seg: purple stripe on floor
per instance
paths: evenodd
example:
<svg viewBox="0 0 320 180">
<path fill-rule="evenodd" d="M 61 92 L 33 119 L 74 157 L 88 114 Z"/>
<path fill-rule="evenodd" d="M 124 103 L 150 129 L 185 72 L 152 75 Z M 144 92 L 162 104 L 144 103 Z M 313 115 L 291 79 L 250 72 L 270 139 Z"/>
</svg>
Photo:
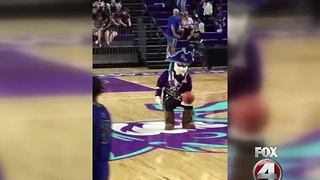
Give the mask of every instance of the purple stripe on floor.
<svg viewBox="0 0 320 180">
<path fill-rule="evenodd" d="M 0 49 L 0 96 L 7 97 L 37 96 L 58 95 L 87 94 L 91 94 L 91 72 L 89 72 L 46 60 L 46 59 L 26 54 L 17 50 L 9 49 Z"/>
<path fill-rule="evenodd" d="M 123 80 L 118 78 L 116 78 L 110 77 L 112 78 L 101 77 L 102 80 L 104 84 L 104 92 L 135 92 L 150 91 L 154 91 L 154 89 L 138 84 L 128 81 Z"/>
<path fill-rule="evenodd" d="M 50 46 L 69 45 L 90 45 L 92 41 L 92 37 L 87 37 L 87 35 L 83 36 L 79 35 L 77 36 L 55 37 L 53 38 L 33 37 L 19 37 L 4 39 L 0 39 L 0 46 L 12 46 L 16 48 L 19 47 L 27 47 L 31 46 L 35 47 L 44 46 Z"/>
</svg>

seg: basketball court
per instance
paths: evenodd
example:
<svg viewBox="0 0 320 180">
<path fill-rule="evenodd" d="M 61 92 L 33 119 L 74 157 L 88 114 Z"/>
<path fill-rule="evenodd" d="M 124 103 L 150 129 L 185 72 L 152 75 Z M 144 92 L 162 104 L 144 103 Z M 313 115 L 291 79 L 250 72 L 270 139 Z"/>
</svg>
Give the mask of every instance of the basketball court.
<svg viewBox="0 0 320 180">
<path fill-rule="evenodd" d="M 16 57 L 7 61 L 6 66 L 0 66 L 0 81 L 8 84 L 0 87 L 0 107 L 2 116 L 1 121 L 0 141 L 1 163 L 9 179 L 17 179 L 32 180 L 36 179 L 57 180 L 55 179 L 68 180 L 72 179 L 87 180 L 91 178 L 91 173 L 86 173 L 91 167 L 91 131 L 91 104 L 90 85 L 85 83 L 92 73 L 88 68 L 91 64 L 91 50 L 85 51 L 91 44 L 72 43 L 47 45 L 42 44 L 26 46 L 22 46 L 20 41 L 14 43 L 10 40 L 10 45 L 16 47 L 8 52 L 8 48 L 1 47 L 1 59 L 2 63 L 10 55 Z M 119 143 L 113 149 L 111 168 L 111 180 L 195 180 L 225 180 L 227 172 L 226 126 L 219 126 L 215 124 L 226 124 L 227 74 L 218 72 L 205 74 L 199 69 L 193 73 L 196 118 L 197 130 L 188 132 L 177 130 L 170 134 L 162 131 L 163 125 L 161 107 L 155 105 L 153 89 L 158 76 L 156 72 L 143 69 L 102 69 L 94 70 L 94 74 L 102 75 L 106 88 L 106 93 L 101 96 L 101 102 L 110 110 L 114 124 L 114 141 Z M 284 180 L 305 179 L 317 179 L 320 167 L 319 141 L 319 93 L 320 89 L 318 76 L 320 64 L 319 38 L 302 37 L 297 39 L 270 39 L 262 41 L 263 56 L 265 60 L 265 94 L 271 110 L 271 123 L 266 133 L 270 142 L 280 146 L 278 154 L 282 157 L 279 161 L 285 173 Z M 27 30 L 21 34 L 16 29 L 16 23 L 5 22 L 1 24 L 0 35 L 12 33 L 16 36 L 25 36 L 29 38 L 23 42 L 30 43 L 30 37 L 27 31 L 30 21 L 21 21 L 22 28 Z M 65 38 L 68 33 L 82 37 L 91 32 L 89 28 L 87 33 L 85 28 L 89 27 L 79 21 L 77 29 L 55 30 L 54 38 L 61 36 L 64 40 L 76 41 Z M 61 84 L 51 84 L 57 80 L 47 75 L 39 78 L 38 73 L 33 74 L 33 67 L 44 75 L 50 69 L 55 74 L 60 74 Z M 30 25 L 34 27 L 39 26 L 39 37 L 45 36 L 40 32 L 50 32 L 50 27 L 43 29 L 45 23 L 38 20 Z M 23 64 L 13 72 L 6 70 L 17 63 Z M 177 128 L 179 127 L 180 109 L 176 113 Z M 31 81 L 22 81 L 20 77 L 25 77 Z M 1 46 L 8 44 L 1 39 Z M 20 86 L 8 86 L 14 82 Z M 77 24 L 77 20 L 72 20 L 73 24 Z M 71 167 L 77 167 L 71 172 Z M 65 22 L 60 22 L 63 27 Z"/>
<path fill-rule="evenodd" d="M 188 180 L 201 179 L 205 180 L 220 179 L 227 179 L 227 113 L 227 74 L 223 71 L 217 71 L 205 72 L 201 68 L 188 71 L 192 74 L 193 82 L 193 92 L 195 96 L 194 106 L 196 114 L 195 122 L 197 127 L 197 130 L 185 130 L 181 128 L 181 123 L 182 109 L 177 109 L 176 114 L 176 130 L 170 131 L 164 131 L 164 115 L 162 110 L 162 106 L 155 104 L 154 97 L 154 90 L 156 83 L 161 71 L 151 71 L 143 68 L 117 69 L 94 70 L 95 74 L 99 75 L 103 81 L 106 93 L 101 96 L 100 102 L 108 108 L 112 116 L 114 133 L 113 138 L 113 147 L 111 167 L 111 179 L 141 180 L 148 179 L 163 179 Z"/>
</svg>

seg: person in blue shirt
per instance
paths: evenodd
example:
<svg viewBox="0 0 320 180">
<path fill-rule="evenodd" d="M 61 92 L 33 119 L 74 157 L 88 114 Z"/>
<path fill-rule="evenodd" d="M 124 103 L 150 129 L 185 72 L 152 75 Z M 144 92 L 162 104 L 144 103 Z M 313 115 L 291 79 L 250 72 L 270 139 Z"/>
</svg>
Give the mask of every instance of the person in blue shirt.
<svg viewBox="0 0 320 180">
<path fill-rule="evenodd" d="M 173 12 L 173 17 L 169 19 L 168 26 L 165 33 L 167 40 L 167 58 L 168 58 L 170 54 L 174 54 L 175 52 L 175 48 L 177 44 L 177 39 L 181 38 L 180 37 L 179 33 L 181 24 L 181 19 L 183 18 L 183 14 L 178 12 L 180 11 L 178 9 L 174 9 Z"/>
<path fill-rule="evenodd" d="M 97 97 L 102 93 L 103 87 L 100 79 L 96 77 L 93 77 L 93 87 L 92 91 L 93 93 L 93 180 L 105 180 L 109 179 L 109 166 L 108 162 L 110 158 L 111 146 L 111 134 L 112 132 L 110 115 L 108 111 L 102 104 L 98 103 Z"/>
<path fill-rule="evenodd" d="M 225 20 L 227 16 L 226 12 L 222 10 L 222 5 L 218 5 L 216 10 L 215 13 L 214 18 L 214 22 L 216 27 L 215 27 L 218 31 L 218 29 L 221 30 L 222 30 L 222 29 L 225 24 Z"/>
</svg>

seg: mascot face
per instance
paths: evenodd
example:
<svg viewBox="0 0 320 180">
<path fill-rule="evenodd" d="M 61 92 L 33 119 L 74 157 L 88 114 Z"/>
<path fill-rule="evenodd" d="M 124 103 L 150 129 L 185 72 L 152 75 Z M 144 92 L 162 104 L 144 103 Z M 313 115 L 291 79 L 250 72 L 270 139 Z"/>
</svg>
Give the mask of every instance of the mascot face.
<svg viewBox="0 0 320 180">
<path fill-rule="evenodd" d="M 175 71 L 177 75 L 185 75 L 187 71 L 188 67 L 187 65 L 178 63 L 175 62 L 174 65 L 174 71 Z"/>
</svg>

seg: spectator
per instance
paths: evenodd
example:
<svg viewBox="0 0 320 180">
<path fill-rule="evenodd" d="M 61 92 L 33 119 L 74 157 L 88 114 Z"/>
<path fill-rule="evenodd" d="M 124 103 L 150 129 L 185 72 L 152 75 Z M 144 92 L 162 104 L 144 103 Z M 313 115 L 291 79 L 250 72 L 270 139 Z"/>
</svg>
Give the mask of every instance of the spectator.
<svg viewBox="0 0 320 180">
<path fill-rule="evenodd" d="M 189 17 L 187 12 L 184 12 L 183 14 L 183 18 L 181 22 L 182 26 L 181 25 L 182 33 L 181 35 L 183 39 L 187 38 L 190 34 L 193 28 L 193 19 Z"/>
<path fill-rule="evenodd" d="M 116 21 L 114 17 L 114 15 L 115 14 L 111 13 L 105 23 L 106 23 L 105 29 L 106 29 L 105 35 L 105 39 L 107 46 L 110 46 L 110 44 L 113 40 L 118 34 L 118 29 L 119 25 Z"/>
<path fill-rule="evenodd" d="M 192 0 L 192 3 L 191 1 L 190 5 L 188 9 L 188 13 L 193 19 L 197 16 L 198 4 L 198 0 Z"/>
<path fill-rule="evenodd" d="M 199 54 L 199 50 L 198 47 L 201 42 L 202 44 L 203 39 L 202 38 L 202 34 L 200 30 L 199 29 L 199 23 L 195 23 L 193 27 L 193 29 L 187 39 L 194 48 L 195 50 L 195 54 Z"/>
<path fill-rule="evenodd" d="M 131 27 L 131 17 L 129 13 L 129 9 L 127 8 L 125 8 L 119 15 L 118 22 L 120 26 L 121 27 L 125 27 L 123 28 L 130 27 Z"/>
<path fill-rule="evenodd" d="M 211 3 L 212 2 L 206 2 L 208 3 L 204 3 L 203 8 L 204 9 L 203 14 L 203 20 L 204 24 L 208 25 L 209 24 L 210 24 L 209 20 L 212 18 L 213 12 L 213 7 Z"/>
<path fill-rule="evenodd" d="M 108 8 L 111 13 L 119 13 L 122 7 L 121 2 L 116 2 L 116 0 L 111 0 L 110 3 L 106 4 L 107 9 Z"/>
<path fill-rule="evenodd" d="M 101 48 L 102 44 L 101 42 L 102 38 L 102 35 L 104 30 L 103 25 L 103 19 L 101 14 L 99 14 L 95 17 L 97 18 L 93 21 L 93 35 L 97 36 L 97 41 L 96 39 L 95 44 L 98 44 Z"/>
<path fill-rule="evenodd" d="M 94 21 L 96 19 L 98 14 L 101 14 L 101 9 L 100 4 L 95 4 L 92 9 L 92 13 L 93 17 L 92 17 Z"/>
<path fill-rule="evenodd" d="M 92 7 L 94 8 L 98 8 L 96 7 L 100 6 L 100 2 L 98 1 L 93 1 L 92 3 Z"/>
<path fill-rule="evenodd" d="M 222 0 L 212 0 L 212 5 L 214 8 L 219 6 L 222 5 Z"/>
<path fill-rule="evenodd" d="M 169 17 L 168 22 L 168 27 L 170 23 L 173 18 L 178 16 L 179 14 L 179 9 L 175 8 L 174 10 L 173 8 L 173 15 Z"/>
<path fill-rule="evenodd" d="M 199 1 L 197 12 L 198 17 L 202 22 L 203 18 L 204 8 L 205 0 L 200 0 L 200 3 Z"/>
<path fill-rule="evenodd" d="M 185 12 L 186 6 L 186 0 L 177 0 L 177 7 L 179 8 L 180 12 Z"/>
<path fill-rule="evenodd" d="M 102 9 L 101 8 L 100 12 L 104 21 L 107 19 L 110 13 L 109 9 L 105 8 L 104 10 Z"/>
<path fill-rule="evenodd" d="M 175 48 L 177 43 L 177 39 L 180 39 L 181 36 L 178 34 L 180 30 L 181 22 L 182 17 L 183 19 L 183 14 L 179 13 L 179 11 L 178 9 L 174 9 L 173 12 L 174 15 L 169 22 L 168 26 L 165 33 L 167 40 L 167 54 L 166 58 L 168 58 L 170 54 L 176 53 L 175 52 Z M 177 14 L 178 14 L 178 16 L 174 16 Z"/>
<path fill-rule="evenodd" d="M 92 11 L 92 19 L 95 20 L 97 18 L 98 10 L 96 6 L 93 6 Z"/>
<path fill-rule="evenodd" d="M 214 16 L 213 21 L 214 19 L 215 29 L 218 29 L 218 31 L 221 31 L 224 25 L 225 21 L 227 15 L 226 14 L 222 9 L 222 5 L 218 5 L 220 6 L 217 6 L 215 15 Z"/>
</svg>

